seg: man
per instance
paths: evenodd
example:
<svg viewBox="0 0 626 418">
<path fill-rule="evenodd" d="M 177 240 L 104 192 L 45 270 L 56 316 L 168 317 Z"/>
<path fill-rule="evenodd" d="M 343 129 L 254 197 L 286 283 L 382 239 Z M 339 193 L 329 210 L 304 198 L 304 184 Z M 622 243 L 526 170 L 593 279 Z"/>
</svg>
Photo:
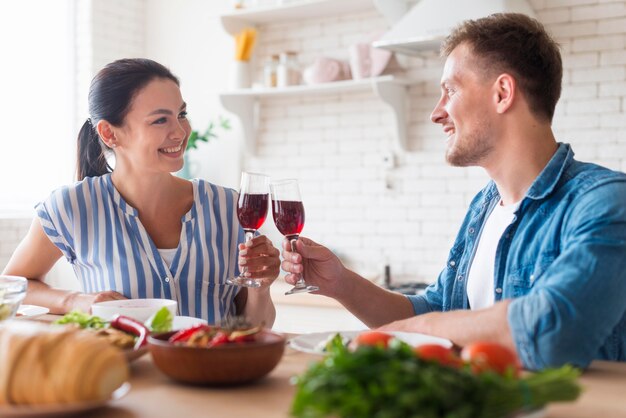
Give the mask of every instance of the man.
<svg viewBox="0 0 626 418">
<path fill-rule="evenodd" d="M 441 124 L 446 135 L 446 161 L 455 166 L 482 166 L 493 180 L 474 197 L 439 279 L 422 295 L 409 297 L 384 290 L 345 268 L 332 252 L 306 238 L 298 241 L 296 254 L 284 242 L 283 267 L 291 284 L 303 270 L 308 283 L 320 286 L 320 293 L 335 298 L 365 323 L 385 330 L 414 331 L 448 338 L 460 345 L 483 340 L 498 342 L 515 350 L 526 368 L 537 369 L 569 363 L 585 368 L 592 359 L 626 360 L 626 175 L 591 164 L 577 162 L 569 145 L 556 142 L 550 125 L 561 90 L 562 66 L 559 49 L 540 23 L 522 14 L 499 14 L 461 24 L 445 41 L 441 53 L 447 57 L 441 83 L 442 96 L 431 115 L 432 122 Z"/>
</svg>

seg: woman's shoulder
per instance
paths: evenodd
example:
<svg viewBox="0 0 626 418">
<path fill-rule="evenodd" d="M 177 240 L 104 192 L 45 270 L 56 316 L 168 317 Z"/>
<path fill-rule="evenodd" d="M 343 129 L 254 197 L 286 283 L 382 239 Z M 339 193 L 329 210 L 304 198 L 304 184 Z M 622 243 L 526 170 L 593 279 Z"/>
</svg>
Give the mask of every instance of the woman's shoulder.
<svg viewBox="0 0 626 418">
<path fill-rule="evenodd" d="M 233 189 L 228 187 L 217 185 L 206 180 L 202 179 L 193 179 L 196 183 L 199 196 L 201 200 L 206 199 L 211 200 L 234 199 L 238 199 L 238 193 Z"/>
<path fill-rule="evenodd" d="M 108 175 L 103 176 L 93 177 L 88 177 L 82 180 L 74 182 L 74 183 L 61 186 L 53 190 L 45 200 L 40 203 L 64 202 L 69 204 L 76 201 L 79 195 L 81 201 L 89 201 L 94 194 L 101 194 L 108 193 Z M 66 204 L 65 207 L 70 206 Z"/>
</svg>

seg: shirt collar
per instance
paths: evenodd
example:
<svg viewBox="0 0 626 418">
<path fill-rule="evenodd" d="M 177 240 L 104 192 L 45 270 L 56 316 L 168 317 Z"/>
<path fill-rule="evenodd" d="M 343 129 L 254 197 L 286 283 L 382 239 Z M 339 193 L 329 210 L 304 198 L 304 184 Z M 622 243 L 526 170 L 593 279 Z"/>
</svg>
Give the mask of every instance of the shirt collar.
<svg viewBox="0 0 626 418">
<path fill-rule="evenodd" d="M 558 149 L 546 166 L 534 181 L 525 196 L 531 199 L 539 200 L 544 198 L 551 194 L 560 180 L 567 166 L 573 161 L 574 153 L 569 144 L 559 143 Z"/>
</svg>

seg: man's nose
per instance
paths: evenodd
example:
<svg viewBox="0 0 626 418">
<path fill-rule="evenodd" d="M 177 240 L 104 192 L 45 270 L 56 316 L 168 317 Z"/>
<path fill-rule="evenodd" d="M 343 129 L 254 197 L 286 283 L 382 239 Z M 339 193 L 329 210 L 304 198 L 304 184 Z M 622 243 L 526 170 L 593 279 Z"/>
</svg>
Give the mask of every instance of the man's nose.
<svg viewBox="0 0 626 418">
<path fill-rule="evenodd" d="M 436 105 L 432 112 L 430 116 L 431 121 L 434 123 L 443 123 L 442 121 L 447 118 L 447 113 L 443 105 L 443 98 L 441 98 Z"/>
</svg>

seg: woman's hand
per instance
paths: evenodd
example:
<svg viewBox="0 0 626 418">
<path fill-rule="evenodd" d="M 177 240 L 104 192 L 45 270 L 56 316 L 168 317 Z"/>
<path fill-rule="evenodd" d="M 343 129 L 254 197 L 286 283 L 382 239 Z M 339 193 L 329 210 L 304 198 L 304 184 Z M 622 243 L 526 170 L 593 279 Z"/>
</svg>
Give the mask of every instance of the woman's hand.
<svg viewBox="0 0 626 418">
<path fill-rule="evenodd" d="M 275 248 L 270 240 L 265 235 L 260 235 L 243 244 L 239 244 L 239 264 L 240 268 L 245 267 L 246 271 L 243 276 L 255 279 L 262 279 L 262 286 L 269 286 L 278 276 L 280 269 L 280 265 L 279 250 Z"/>
<path fill-rule="evenodd" d="M 337 256 L 329 249 L 307 238 L 299 237 L 296 243 L 296 248 L 297 252 L 292 252 L 290 240 L 286 239 L 283 242 L 283 256 L 282 269 L 289 273 L 284 280 L 294 286 L 300 274 L 303 274 L 307 284 L 319 286 L 320 291 L 313 293 L 318 293 L 333 297 L 336 296 L 342 278 L 347 271 Z"/>
<path fill-rule="evenodd" d="M 94 303 L 113 300 L 119 300 L 128 299 L 123 295 L 114 291 L 100 291 L 102 292 L 90 293 L 78 293 L 73 295 L 73 300 L 71 301 L 71 305 L 72 309 L 76 309 L 80 310 L 84 312 L 91 313 L 91 307 Z"/>
</svg>

